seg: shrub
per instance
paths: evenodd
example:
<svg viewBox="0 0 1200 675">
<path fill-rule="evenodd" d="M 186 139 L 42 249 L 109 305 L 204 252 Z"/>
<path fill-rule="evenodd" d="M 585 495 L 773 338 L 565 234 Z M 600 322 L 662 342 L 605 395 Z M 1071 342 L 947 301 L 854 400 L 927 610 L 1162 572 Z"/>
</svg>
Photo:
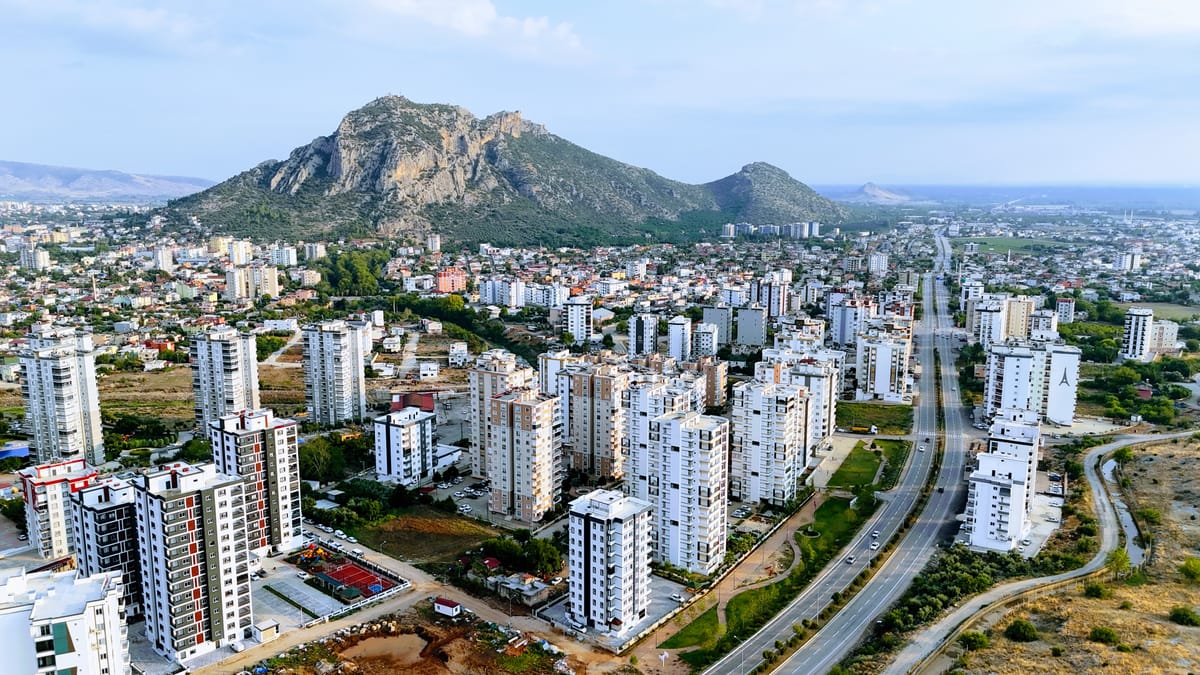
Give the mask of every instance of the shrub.
<svg viewBox="0 0 1200 675">
<path fill-rule="evenodd" d="M 1134 651 L 1134 647 L 1128 644 L 1124 643 L 1117 645 L 1116 649 L 1121 652 L 1130 653 Z"/>
<path fill-rule="evenodd" d="M 958 640 L 965 650 L 973 651 L 989 647 L 989 638 L 984 634 L 977 631 L 967 631 L 960 635 Z"/>
<path fill-rule="evenodd" d="M 1193 557 L 1186 560 L 1179 568 L 1181 574 L 1190 581 L 1195 582 L 1200 582 L 1200 558 Z"/>
<path fill-rule="evenodd" d="M 1051 655 L 1055 657 L 1061 657 L 1064 653 L 1064 648 L 1060 646 L 1051 646 Z"/>
<path fill-rule="evenodd" d="M 1180 625 L 1189 626 L 1200 626 L 1200 616 L 1191 607 L 1185 606 L 1176 606 L 1171 609 L 1169 616 L 1170 620 Z"/>
<path fill-rule="evenodd" d="M 1114 629 L 1106 626 L 1098 626 L 1093 627 L 1089 635 L 1089 640 L 1100 643 L 1109 645 L 1116 644 L 1120 641 L 1118 635 Z"/>
<path fill-rule="evenodd" d="M 1106 598 L 1111 596 L 1111 591 L 1101 583 L 1097 581 L 1090 581 L 1085 584 L 1084 589 L 1084 597 L 1101 599 Z"/>
<path fill-rule="evenodd" d="M 1017 642 L 1030 642 L 1037 641 L 1039 637 L 1038 631 L 1034 625 L 1028 621 L 1023 619 L 1019 619 L 1012 622 L 1005 630 L 1004 635 L 1010 640 Z"/>
<path fill-rule="evenodd" d="M 1120 602 L 1119 609 L 1125 610 L 1129 610 L 1133 608 L 1132 602 L 1128 600 Z"/>
</svg>

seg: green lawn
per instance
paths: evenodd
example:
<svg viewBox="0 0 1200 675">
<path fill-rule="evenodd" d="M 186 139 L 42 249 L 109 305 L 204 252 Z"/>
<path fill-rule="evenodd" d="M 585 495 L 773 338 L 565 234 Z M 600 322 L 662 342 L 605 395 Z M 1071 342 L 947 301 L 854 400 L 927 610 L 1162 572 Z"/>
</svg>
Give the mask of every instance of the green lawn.
<svg viewBox="0 0 1200 675">
<path fill-rule="evenodd" d="M 841 428 L 877 426 L 880 434 L 908 434 L 912 428 L 913 412 L 912 406 L 869 403 L 843 402 L 839 401 L 837 405 L 836 425 Z"/>
<path fill-rule="evenodd" d="M 879 490 L 888 490 L 895 486 L 898 481 L 900 473 L 912 446 L 911 442 L 905 440 L 883 439 L 875 439 L 874 444 L 882 450 L 887 463 L 878 486 Z"/>
<path fill-rule="evenodd" d="M 703 613 L 686 626 L 658 646 L 662 648 L 667 649 L 706 645 L 710 643 L 716 638 L 719 627 L 719 621 L 717 615 L 717 608 L 714 606 Z"/>
<path fill-rule="evenodd" d="M 1010 251 L 1023 254 L 1050 252 L 1059 249 L 1070 247 L 1071 243 L 1045 239 L 1018 238 L 1012 237 L 980 237 L 976 238 L 958 238 L 951 240 L 953 250 L 956 254 L 961 252 L 965 243 L 979 243 L 980 253 L 1006 253 Z"/>
<path fill-rule="evenodd" d="M 1133 306 L 1153 309 L 1155 319 L 1166 319 L 1179 322 L 1188 321 L 1200 315 L 1200 307 L 1191 306 L 1168 303 L 1115 303 L 1119 307 L 1125 310 Z"/>
<path fill-rule="evenodd" d="M 868 449 L 864 441 L 859 441 L 847 456 L 835 473 L 831 477 L 828 484 L 832 486 L 853 487 L 869 484 L 873 482 L 882 460 L 881 456 Z"/>
<path fill-rule="evenodd" d="M 730 651 L 738 642 L 735 637 L 744 639 L 758 630 L 798 595 L 814 577 L 852 537 L 870 515 L 870 510 L 862 513 L 850 508 L 848 499 L 829 499 L 816 510 L 812 526 L 820 535 L 816 537 L 806 537 L 797 532 L 802 559 L 787 577 L 775 583 L 740 593 L 731 599 L 726 607 L 726 631 L 702 648 L 681 653 L 680 658 L 697 670 L 702 669 Z M 701 634 L 701 629 L 696 629 L 692 634 Z M 694 623 L 705 619 L 702 614 Z M 679 632 L 690 629 L 690 625 Z M 671 640 L 679 637 L 678 632 Z M 715 627 L 710 631 L 715 635 Z"/>
</svg>

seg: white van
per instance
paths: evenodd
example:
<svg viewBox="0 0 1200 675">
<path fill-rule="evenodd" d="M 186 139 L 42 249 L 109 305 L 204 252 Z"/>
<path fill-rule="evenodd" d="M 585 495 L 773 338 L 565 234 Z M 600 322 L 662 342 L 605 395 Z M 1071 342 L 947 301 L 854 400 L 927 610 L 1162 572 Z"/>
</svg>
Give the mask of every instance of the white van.
<svg viewBox="0 0 1200 675">
<path fill-rule="evenodd" d="M 351 554 L 356 556 L 360 556 L 360 557 L 364 554 L 363 550 L 359 548 L 355 548 L 350 551 Z"/>
</svg>

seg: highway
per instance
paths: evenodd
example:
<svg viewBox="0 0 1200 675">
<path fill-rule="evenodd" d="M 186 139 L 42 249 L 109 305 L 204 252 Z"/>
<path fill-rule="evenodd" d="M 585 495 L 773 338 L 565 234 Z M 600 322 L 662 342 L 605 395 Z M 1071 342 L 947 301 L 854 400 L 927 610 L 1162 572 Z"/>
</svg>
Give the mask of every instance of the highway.
<svg viewBox="0 0 1200 675">
<path fill-rule="evenodd" d="M 947 449 L 937 484 L 945 488 L 944 494 L 933 493 L 921 517 L 866 586 L 825 627 L 774 672 L 784 673 L 824 673 L 848 653 L 875 619 L 904 591 L 913 577 L 925 566 L 940 539 L 946 535 L 966 487 L 961 478 L 965 449 L 965 423 L 955 395 L 957 377 L 950 348 L 952 336 L 945 287 L 934 278 L 949 269 L 950 251 L 947 241 L 939 236 L 935 272 L 923 276 L 923 319 L 917 323 L 914 340 L 923 374 L 917 385 L 919 396 L 914 418 L 914 447 L 896 488 L 884 495 L 884 502 L 854 540 L 789 605 L 761 629 L 704 672 L 715 674 L 740 675 L 760 663 L 763 651 L 774 648 L 774 641 L 792 636 L 792 626 L 804 619 L 814 619 L 830 602 L 833 593 L 844 590 L 859 573 L 869 565 L 871 532 L 880 530 L 882 542 L 894 537 L 917 501 L 934 461 L 937 437 L 935 377 L 941 376 L 943 390 L 952 409 L 947 411 Z M 937 374 L 933 365 L 935 344 L 942 352 L 942 372 Z M 931 441 L 926 452 L 916 451 L 927 436 Z M 858 557 L 854 564 L 844 562 L 849 554 Z"/>
</svg>

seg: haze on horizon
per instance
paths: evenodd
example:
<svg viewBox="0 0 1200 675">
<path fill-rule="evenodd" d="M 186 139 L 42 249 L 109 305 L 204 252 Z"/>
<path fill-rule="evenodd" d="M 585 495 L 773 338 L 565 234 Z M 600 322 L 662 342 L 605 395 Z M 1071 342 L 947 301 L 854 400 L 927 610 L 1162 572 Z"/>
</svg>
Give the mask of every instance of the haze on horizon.
<svg viewBox="0 0 1200 675">
<path fill-rule="evenodd" d="M 1081 0 L 960 3 L 947 0 L 631 0 L 608 3 L 482 0 L 215 1 L 204 5 L 130 0 L 0 0 L 0 56 L 6 64 L 6 106 L 0 107 L 0 159 L 221 180 L 334 130 L 343 114 L 383 94 L 402 94 L 416 101 L 460 104 L 479 116 L 515 108 L 560 136 L 614 158 L 690 183 L 714 180 L 751 161 L 768 161 L 809 184 L 1200 184 L 1200 92 L 1189 85 L 1200 80 L 1200 5 L 1186 0 Z"/>
</svg>

